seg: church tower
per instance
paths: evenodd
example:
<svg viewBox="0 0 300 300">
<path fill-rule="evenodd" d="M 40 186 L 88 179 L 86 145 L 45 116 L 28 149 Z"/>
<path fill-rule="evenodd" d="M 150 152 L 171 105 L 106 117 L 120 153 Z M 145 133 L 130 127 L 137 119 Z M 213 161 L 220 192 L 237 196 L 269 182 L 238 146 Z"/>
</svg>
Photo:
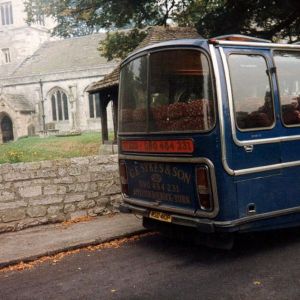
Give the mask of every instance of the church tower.
<svg viewBox="0 0 300 300">
<path fill-rule="evenodd" d="M 41 44 L 50 39 L 50 29 L 54 27 L 54 22 L 49 18 L 42 15 L 38 16 L 38 20 L 36 23 L 29 26 L 26 22 L 26 14 L 24 10 L 24 0 L 0 0 L 0 67 L 2 65 L 0 77 L 9 76 L 12 71 L 27 57 L 33 54 L 41 45 Z"/>
</svg>

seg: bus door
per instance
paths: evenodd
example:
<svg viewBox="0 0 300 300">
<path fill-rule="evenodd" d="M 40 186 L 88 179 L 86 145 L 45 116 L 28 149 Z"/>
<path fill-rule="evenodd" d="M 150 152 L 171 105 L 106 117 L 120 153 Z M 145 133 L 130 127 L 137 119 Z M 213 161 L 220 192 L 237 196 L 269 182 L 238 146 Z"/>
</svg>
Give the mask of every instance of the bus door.
<svg viewBox="0 0 300 300">
<path fill-rule="evenodd" d="M 282 175 L 281 184 L 285 189 L 283 198 L 286 204 L 286 208 L 288 208 L 300 206 L 299 201 L 300 187 L 299 183 L 300 169 L 300 91 L 300 51 L 281 49 L 273 50 L 273 58 L 276 69 L 277 83 L 277 88 L 279 96 L 280 111 L 279 120 L 281 120 L 282 126 L 281 143 Z"/>
<path fill-rule="evenodd" d="M 233 170 L 239 207 L 239 216 L 243 217 L 250 214 L 263 213 L 272 210 L 276 210 L 282 206 L 280 202 L 281 189 L 279 185 L 281 169 L 264 170 L 268 166 L 280 164 L 281 160 L 280 144 L 278 141 L 280 126 L 276 120 L 279 111 L 278 104 L 273 91 L 275 80 L 274 70 L 269 50 L 251 49 L 239 49 L 225 48 L 220 50 L 223 62 L 228 93 L 229 116 L 223 116 L 227 123 L 227 128 L 232 128 L 225 135 L 225 142 L 227 150 L 227 164 Z"/>
</svg>

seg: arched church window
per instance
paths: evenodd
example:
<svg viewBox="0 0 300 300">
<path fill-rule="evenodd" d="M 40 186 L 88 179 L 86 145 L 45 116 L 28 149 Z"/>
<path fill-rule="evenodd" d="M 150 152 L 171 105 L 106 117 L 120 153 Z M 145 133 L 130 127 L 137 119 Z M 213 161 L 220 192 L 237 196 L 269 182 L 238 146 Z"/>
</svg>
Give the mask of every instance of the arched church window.
<svg viewBox="0 0 300 300">
<path fill-rule="evenodd" d="M 68 98 L 65 92 L 64 92 L 60 90 L 56 90 L 51 96 L 52 116 L 53 121 L 58 121 L 69 120 L 68 105 Z"/>
</svg>

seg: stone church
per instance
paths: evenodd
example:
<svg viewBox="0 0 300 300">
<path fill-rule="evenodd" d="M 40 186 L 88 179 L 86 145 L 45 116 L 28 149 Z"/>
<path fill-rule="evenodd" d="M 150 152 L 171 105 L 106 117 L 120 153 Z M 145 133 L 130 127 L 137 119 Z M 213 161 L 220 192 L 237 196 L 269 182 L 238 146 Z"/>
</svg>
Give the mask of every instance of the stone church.
<svg viewBox="0 0 300 300">
<path fill-rule="evenodd" d="M 44 135 L 55 133 L 63 134 L 76 131 L 101 130 L 100 118 L 103 114 L 100 104 L 100 98 L 98 94 L 89 94 L 86 90 L 91 83 L 101 80 L 104 76 L 112 71 L 116 66 L 116 62 L 108 62 L 97 50 L 100 41 L 105 38 L 105 33 L 100 33 L 82 37 L 66 39 L 55 39 L 50 37 L 50 31 L 54 24 L 52 20 L 43 16 L 38 16 L 38 22 L 29 26 L 25 21 L 24 0 L 0 0 L 0 144 L 20 137 L 37 134 Z M 113 128 L 112 108 L 108 108 L 107 115 L 109 129 Z"/>
</svg>

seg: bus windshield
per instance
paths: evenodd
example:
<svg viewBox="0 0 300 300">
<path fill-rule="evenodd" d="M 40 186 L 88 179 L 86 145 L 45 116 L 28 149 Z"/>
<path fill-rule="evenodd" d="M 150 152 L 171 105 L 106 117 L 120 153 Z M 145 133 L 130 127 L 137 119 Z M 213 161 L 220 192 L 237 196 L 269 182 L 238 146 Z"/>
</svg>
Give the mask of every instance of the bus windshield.
<svg viewBox="0 0 300 300">
<path fill-rule="evenodd" d="M 198 131 L 208 131 L 214 126 L 215 120 L 215 113 L 212 81 L 211 76 L 208 59 L 202 52 L 195 50 L 168 50 L 151 53 L 149 56 L 143 56 L 139 57 L 125 65 L 121 70 L 120 89 L 120 98 L 119 131 L 126 133 Z"/>
</svg>

